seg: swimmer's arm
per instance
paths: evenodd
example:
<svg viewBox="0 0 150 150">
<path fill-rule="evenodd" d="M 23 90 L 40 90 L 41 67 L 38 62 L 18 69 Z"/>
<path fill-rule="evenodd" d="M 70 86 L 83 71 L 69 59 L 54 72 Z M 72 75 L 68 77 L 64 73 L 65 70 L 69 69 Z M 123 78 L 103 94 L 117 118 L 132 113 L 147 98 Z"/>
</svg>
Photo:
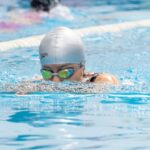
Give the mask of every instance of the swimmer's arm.
<svg viewBox="0 0 150 150">
<path fill-rule="evenodd" d="M 120 83 L 118 79 L 116 79 L 118 78 L 114 76 L 114 75 L 106 73 L 100 73 L 102 74 L 98 74 L 94 82 L 97 83 L 108 84 L 115 85 L 119 85 Z"/>
</svg>

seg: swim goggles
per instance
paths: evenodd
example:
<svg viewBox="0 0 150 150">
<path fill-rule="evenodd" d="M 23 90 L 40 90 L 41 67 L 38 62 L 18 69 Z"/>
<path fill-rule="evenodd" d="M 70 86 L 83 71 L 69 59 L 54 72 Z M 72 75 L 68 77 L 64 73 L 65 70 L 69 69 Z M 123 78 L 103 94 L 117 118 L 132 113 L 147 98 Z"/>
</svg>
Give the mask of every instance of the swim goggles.
<svg viewBox="0 0 150 150">
<path fill-rule="evenodd" d="M 67 79 L 71 77 L 75 72 L 77 69 L 81 68 L 81 65 L 74 68 L 70 68 L 72 67 L 68 68 L 59 70 L 57 73 L 55 73 L 48 69 L 41 69 L 41 73 L 44 79 L 47 80 L 51 79 L 53 76 L 57 76 L 62 79 Z"/>
</svg>

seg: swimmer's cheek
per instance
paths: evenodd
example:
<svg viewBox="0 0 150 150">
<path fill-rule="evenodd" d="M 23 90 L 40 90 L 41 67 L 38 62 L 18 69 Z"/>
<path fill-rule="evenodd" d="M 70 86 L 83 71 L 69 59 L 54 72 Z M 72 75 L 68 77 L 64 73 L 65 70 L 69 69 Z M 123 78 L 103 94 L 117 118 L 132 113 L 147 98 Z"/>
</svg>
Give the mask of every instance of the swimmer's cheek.
<svg viewBox="0 0 150 150">
<path fill-rule="evenodd" d="M 114 75 L 106 73 L 101 73 L 103 74 L 99 74 L 96 79 L 95 82 L 96 83 L 108 84 L 115 85 L 119 85 L 120 84 L 119 81 Z"/>
</svg>

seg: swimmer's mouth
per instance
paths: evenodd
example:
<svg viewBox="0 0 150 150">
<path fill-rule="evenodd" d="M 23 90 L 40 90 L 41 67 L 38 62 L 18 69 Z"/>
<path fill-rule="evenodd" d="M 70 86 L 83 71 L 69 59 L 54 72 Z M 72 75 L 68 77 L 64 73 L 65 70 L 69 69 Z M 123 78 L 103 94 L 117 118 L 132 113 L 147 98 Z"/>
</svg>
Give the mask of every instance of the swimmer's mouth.
<svg viewBox="0 0 150 150">
<path fill-rule="evenodd" d="M 41 11 L 39 10 L 43 11 L 47 11 L 48 12 L 49 11 L 57 5 L 60 1 L 61 0 L 31 0 L 31 7 L 35 9 L 37 11 Z"/>
</svg>

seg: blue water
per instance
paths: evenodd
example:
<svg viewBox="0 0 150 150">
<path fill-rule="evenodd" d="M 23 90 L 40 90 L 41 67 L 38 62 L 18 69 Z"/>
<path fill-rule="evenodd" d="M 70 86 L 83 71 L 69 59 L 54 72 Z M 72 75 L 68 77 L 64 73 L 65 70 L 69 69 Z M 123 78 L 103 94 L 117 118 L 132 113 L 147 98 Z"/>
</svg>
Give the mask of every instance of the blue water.
<svg viewBox="0 0 150 150">
<path fill-rule="evenodd" d="M 21 28 L 12 32 L 9 31 L 5 32 L 1 32 L 4 30 L 0 28 L 0 41 L 10 40 L 13 39 L 25 37 L 27 36 L 40 34 L 47 33 L 51 29 L 58 26 L 65 26 L 73 28 L 78 28 L 87 27 L 95 25 L 101 25 L 131 21 L 139 20 L 144 19 L 149 19 L 150 13 L 149 9 L 150 7 L 150 2 L 147 0 L 93 0 L 82 0 L 84 1 L 78 0 L 71 1 L 69 0 L 62 0 L 62 4 L 63 4 L 69 7 L 71 12 L 72 16 L 74 16 L 74 20 L 71 20 L 63 18 L 53 18 L 49 19 L 48 17 L 43 17 L 38 23 L 34 23 L 30 25 L 28 25 L 24 22 L 28 22 L 28 18 L 23 18 L 25 19 L 21 20 L 22 13 L 20 12 L 15 12 L 16 16 L 15 18 L 17 21 L 18 19 L 17 24 L 21 25 Z M 24 0 L 24 2 L 20 1 L 21 0 L 7 0 L 8 1 L 7 3 L 3 2 L 0 2 L 0 6 L 3 5 L 0 8 L 1 13 L 0 14 L 0 23 L 3 22 L 9 23 L 13 22 L 10 13 L 18 10 L 29 11 L 28 0 Z M 18 3 L 14 3 L 17 2 L 18 1 Z"/>
<path fill-rule="evenodd" d="M 129 86 L 123 85 L 108 92 L 96 94 L 75 94 L 67 92 L 65 93 L 47 93 L 37 92 L 22 96 L 17 96 L 11 93 L 1 93 L 0 98 L 0 149 L 7 150 L 30 150 L 34 149 L 39 150 L 45 149 L 60 150 L 82 150 L 87 149 L 94 150 L 98 149 L 107 150 L 150 150 L 149 140 L 150 136 L 150 87 L 150 62 L 149 44 L 150 38 L 150 28 L 135 28 L 135 29 L 114 33 L 106 33 L 99 36 L 85 37 L 84 40 L 86 47 L 86 68 L 88 71 L 103 72 L 108 72 L 112 73 L 118 77 L 122 83 L 129 79 L 133 84 Z M 139 20 L 144 18 L 148 18 L 149 12 L 148 1 L 116 1 L 88 1 L 81 3 L 80 1 L 72 2 L 66 0 L 62 2 L 69 6 L 76 17 L 75 21 L 54 20 L 45 20 L 40 24 L 35 24 L 19 30 L 16 32 L 8 32 L 0 36 L 1 41 L 8 39 L 12 39 L 29 35 L 44 33 L 55 26 L 64 25 L 76 28 L 100 24 L 107 24 L 132 20 Z M 25 79 L 29 80 L 35 75 L 40 75 L 40 66 L 37 47 L 16 49 L 0 53 L 0 68 L 1 72 L 0 79 L 0 83 L 12 83 L 21 81 Z M 27 6 L 27 3 L 25 3 L 18 6 L 19 7 Z M 77 18 L 83 18 L 77 25 Z M 3 8 L 6 8 L 4 4 Z M 34 32 L 28 32 L 32 30 Z"/>
</svg>

